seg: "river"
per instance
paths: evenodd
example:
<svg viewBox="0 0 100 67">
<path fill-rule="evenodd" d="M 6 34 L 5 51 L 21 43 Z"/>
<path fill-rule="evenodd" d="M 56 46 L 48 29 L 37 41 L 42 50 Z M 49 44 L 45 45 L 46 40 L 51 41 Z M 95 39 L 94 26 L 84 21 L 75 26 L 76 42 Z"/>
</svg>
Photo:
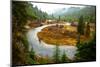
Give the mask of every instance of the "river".
<svg viewBox="0 0 100 67">
<path fill-rule="evenodd" d="M 55 46 L 51 44 L 47 44 L 44 42 L 43 41 L 39 42 L 39 40 L 37 36 L 37 33 L 41 31 L 41 29 L 45 28 L 45 27 L 54 25 L 56 24 L 48 24 L 50 25 L 45 25 L 40 27 L 34 28 L 36 29 L 31 29 L 27 32 L 27 36 L 29 44 L 29 49 L 30 51 L 32 47 L 33 48 L 37 56 L 38 55 L 43 57 L 47 56 L 52 57 L 54 53 L 55 47 Z M 65 51 L 66 54 L 69 59 L 73 59 L 75 56 L 75 52 L 76 54 L 77 47 L 73 46 L 69 46 L 65 45 L 66 46 L 59 46 L 60 51 L 60 55 L 63 55 L 61 54 Z M 44 35 L 45 35 L 45 34 L 44 33 Z"/>
</svg>

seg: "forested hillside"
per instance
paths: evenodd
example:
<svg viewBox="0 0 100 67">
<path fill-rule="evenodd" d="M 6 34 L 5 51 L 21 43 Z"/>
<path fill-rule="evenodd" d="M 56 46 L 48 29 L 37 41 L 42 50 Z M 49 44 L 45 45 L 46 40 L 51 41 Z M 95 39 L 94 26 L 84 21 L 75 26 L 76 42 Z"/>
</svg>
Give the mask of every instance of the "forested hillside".
<svg viewBox="0 0 100 67">
<path fill-rule="evenodd" d="M 62 20 L 63 20 L 71 22 L 78 21 L 78 18 L 82 15 L 84 17 L 84 21 L 87 22 L 94 22 L 95 23 L 96 14 L 96 10 L 95 6 L 86 6 L 81 8 L 79 7 L 71 7 L 67 9 L 65 9 L 64 13 L 63 11 L 64 7 L 62 10 L 61 12 L 61 10 L 54 13 L 51 15 L 54 16 L 56 18 L 58 18 L 60 15 L 61 19 Z"/>
<path fill-rule="evenodd" d="M 28 8 L 27 6 L 26 10 L 30 17 L 31 15 L 33 20 L 33 18 L 35 18 L 39 20 L 42 19 L 42 20 L 47 18 L 48 14 L 47 16 L 47 13 L 42 11 L 37 8 L 37 6 L 35 6 L 30 3 L 29 2 Z"/>
<path fill-rule="evenodd" d="M 33 55 L 31 51 L 30 53 L 28 49 L 29 45 L 28 42 L 26 38 L 26 34 L 25 34 L 27 30 L 24 28 L 24 27 L 27 22 L 27 20 L 42 20 L 40 19 L 44 20 L 47 16 L 48 15 L 44 12 L 43 12 L 40 10 L 35 6 L 33 8 L 33 5 L 29 2 L 25 2 L 13 1 L 12 4 L 12 36 L 13 34 L 12 39 L 12 55 L 13 53 L 12 58 L 13 56 L 12 61 L 13 65 L 17 65 L 30 64 L 34 64 L 35 63 L 33 59 L 30 57 L 34 55 L 34 52 Z"/>
</svg>

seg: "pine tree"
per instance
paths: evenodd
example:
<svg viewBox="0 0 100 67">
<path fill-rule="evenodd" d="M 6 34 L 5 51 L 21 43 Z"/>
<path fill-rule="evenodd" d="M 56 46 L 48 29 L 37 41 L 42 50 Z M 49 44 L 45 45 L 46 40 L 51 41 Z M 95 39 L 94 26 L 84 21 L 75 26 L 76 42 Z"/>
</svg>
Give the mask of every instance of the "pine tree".
<svg viewBox="0 0 100 67">
<path fill-rule="evenodd" d="M 33 47 L 30 52 L 30 56 L 34 61 L 35 59 L 35 53 L 33 49 Z"/>
<path fill-rule="evenodd" d="M 54 53 L 53 59 L 55 63 L 59 63 L 60 61 L 60 53 L 59 46 L 56 45 L 56 47 Z"/>
<path fill-rule="evenodd" d="M 86 28 L 85 34 L 88 38 L 90 35 L 90 27 L 89 23 L 87 23 Z"/>
<path fill-rule="evenodd" d="M 59 20 L 60 22 L 61 18 L 59 15 Z"/>
<path fill-rule="evenodd" d="M 35 50 L 34 52 L 33 47 L 30 52 L 29 50 L 28 62 L 30 64 L 35 64 L 36 63 L 35 56 Z"/>
<path fill-rule="evenodd" d="M 83 21 L 83 16 L 80 16 L 78 26 L 77 30 L 79 34 L 84 35 L 84 25 L 85 25 Z"/>
<path fill-rule="evenodd" d="M 69 61 L 68 56 L 67 58 L 66 54 L 64 50 L 62 57 L 61 58 L 61 62 L 63 62 L 64 63 Z"/>
<path fill-rule="evenodd" d="M 93 39 L 88 42 L 81 43 L 76 45 L 78 49 L 77 50 L 76 57 L 76 61 L 95 61 L 96 59 L 96 37 L 95 39 L 96 35 L 94 33 Z"/>
</svg>

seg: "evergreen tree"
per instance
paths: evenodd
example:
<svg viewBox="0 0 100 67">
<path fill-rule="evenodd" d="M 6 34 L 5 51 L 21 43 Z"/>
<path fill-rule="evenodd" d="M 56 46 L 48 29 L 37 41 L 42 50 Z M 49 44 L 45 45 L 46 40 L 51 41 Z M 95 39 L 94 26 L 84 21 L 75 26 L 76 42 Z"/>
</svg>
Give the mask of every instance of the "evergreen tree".
<svg viewBox="0 0 100 67">
<path fill-rule="evenodd" d="M 61 62 L 63 62 L 64 63 L 69 61 L 67 56 L 66 55 L 65 51 L 64 50 L 62 57 L 61 58 Z"/>
<path fill-rule="evenodd" d="M 60 53 L 59 46 L 56 45 L 56 47 L 54 53 L 53 59 L 55 63 L 59 63 L 60 61 Z"/>
<path fill-rule="evenodd" d="M 59 15 L 59 20 L 60 22 L 61 18 Z"/>
<path fill-rule="evenodd" d="M 35 57 L 35 53 L 33 49 L 33 47 L 30 52 L 29 50 L 29 54 L 28 59 L 27 59 L 29 64 L 35 64 L 36 62 Z"/>
<path fill-rule="evenodd" d="M 33 47 L 30 52 L 30 59 L 31 57 L 34 61 L 35 59 L 35 53 L 33 49 Z"/>
<path fill-rule="evenodd" d="M 77 49 L 78 47 L 76 55 L 77 61 L 95 61 L 96 59 L 96 41 L 95 34 L 93 38 L 93 39 L 88 42 L 84 42 L 84 43 L 77 44 Z"/>
<path fill-rule="evenodd" d="M 85 36 L 86 35 L 88 38 L 90 35 L 90 28 L 89 21 L 86 26 Z"/>
<path fill-rule="evenodd" d="M 77 30 L 79 34 L 83 35 L 84 33 L 84 25 L 85 25 L 83 21 L 83 16 L 80 16 L 78 25 L 78 29 Z"/>
</svg>

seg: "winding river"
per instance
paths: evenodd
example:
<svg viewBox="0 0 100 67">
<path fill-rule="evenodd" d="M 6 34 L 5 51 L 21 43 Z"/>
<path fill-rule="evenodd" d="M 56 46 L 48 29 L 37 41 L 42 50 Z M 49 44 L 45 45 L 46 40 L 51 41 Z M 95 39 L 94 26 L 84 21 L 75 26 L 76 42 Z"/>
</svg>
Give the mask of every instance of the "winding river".
<svg viewBox="0 0 100 67">
<path fill-rule="evenodd" d="M 55 47 L 55 46 L 51 44 L 47 44 L 44 42 L 43 41 L 39 42 L 39 40 L 37 36 L 38 31 L 39 32 L 44 28 L 48 26 L 56 25 L 54 24 L 48 24 L 50 25 L 46 25 L 39 27 L 38 27 L 34 29 L 30 29 L 27 34 L 27 36 L 29 44 L 29 49 L 30 51 L 32 47 L 33 48 L 36 54 L 43 57 L 47 56 L 52 57 L 54 53 Z M 68 46 L 64 45 L 66 46 L 59 46 L 60 51 L 60 55 L 63 55 L 61 54 L 65 51 L 66 54 L 69 59 L 73 59 L 75 55 L 77 48 L 78 47 L 72 46 Z M 45 35 L 45 34 L 44 33 L 44 35 Z"/>
</svg>

